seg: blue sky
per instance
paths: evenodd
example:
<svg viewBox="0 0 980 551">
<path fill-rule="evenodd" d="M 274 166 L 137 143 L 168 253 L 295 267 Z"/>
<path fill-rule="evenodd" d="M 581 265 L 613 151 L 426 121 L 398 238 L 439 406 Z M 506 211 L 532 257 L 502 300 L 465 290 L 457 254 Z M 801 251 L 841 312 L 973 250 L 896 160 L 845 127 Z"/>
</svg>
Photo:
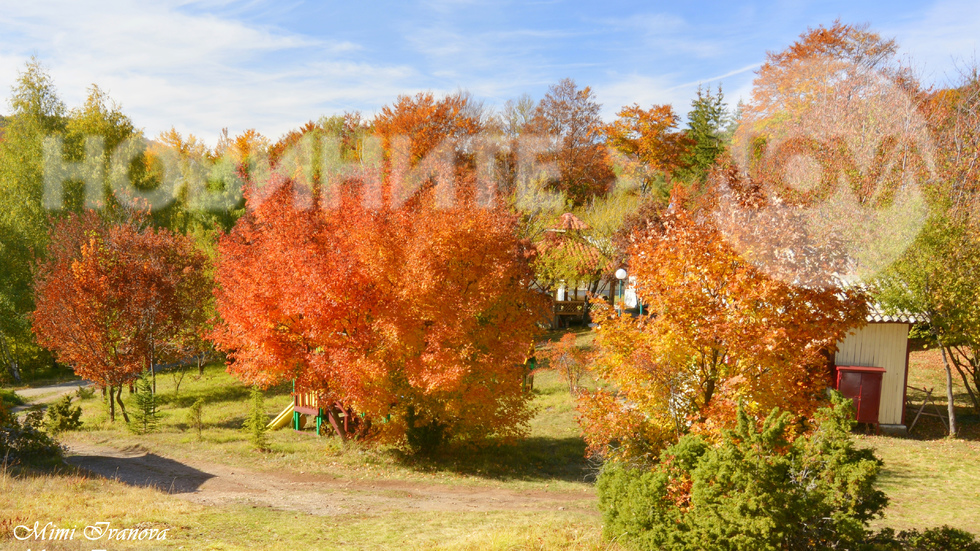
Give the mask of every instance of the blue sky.
<svg viewBox="0 0 980 551">
<path fill-rule="evenodd" d="M 869 2 L 679 2 L 451 0 L 372 2 L 161 1 L 150 3 L 110 0 L 98 2 L 2 2 L 0 12 L 0 87 L 8 91 L 27 58 L 35 54 L 48 69 L 68 106 L 80 104 L 92 82 L 103 87 L 150 138 L 171 127 L 213 143 L 223 126 L 233 133 L 253 127 L 273 139 L 312 118 L 357 109 L 369 118 L 398 95 L 427 90 L 440 94 L 463 88 L 492 107 L 525 93 L 539 99 L 550 85 L 567 76 L 593 89 L 609 120 L 622 105 L 671 103 L 684 114 L 699 83 L 723 85 L 730 103 L 748 95 L 755 69 L 764 61 L 766 52 L 782 50 L 808 28 L 840 19 L 848 23 L 869 23 L 872 29 L 899 41 L 902 55 L 926 82 L 942 86 L 976 58 L 980 33 L 980 4 L 976 0 Z"/>
</svg>

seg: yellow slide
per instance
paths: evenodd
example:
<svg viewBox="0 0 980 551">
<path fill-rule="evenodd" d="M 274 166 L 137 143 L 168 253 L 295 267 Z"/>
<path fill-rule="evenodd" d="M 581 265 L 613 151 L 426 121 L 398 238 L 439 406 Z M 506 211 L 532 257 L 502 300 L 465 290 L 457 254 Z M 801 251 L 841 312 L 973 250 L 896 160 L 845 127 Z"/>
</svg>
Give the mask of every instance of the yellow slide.
<svg viewBox="0 0 980 551">
<path fill-rule="evenodd" d="M 290 403 L 280 414 L 267 425 L 267 429 L 276 430 L 285 426 L 292 421 L 293 417 L 294 404 Z"/>
</svg>

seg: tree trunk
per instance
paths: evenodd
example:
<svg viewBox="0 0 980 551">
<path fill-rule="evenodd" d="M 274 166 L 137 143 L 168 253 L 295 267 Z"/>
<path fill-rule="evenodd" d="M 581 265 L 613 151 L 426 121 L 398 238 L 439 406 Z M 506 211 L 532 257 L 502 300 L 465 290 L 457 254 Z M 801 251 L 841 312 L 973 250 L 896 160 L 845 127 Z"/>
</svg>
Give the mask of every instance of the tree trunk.
<svg viewBox="0 0 980 551">
<path fill-rule="evenodd" d="M 21 377 L 16 359 L 7 347 L 6 338 L 4 334 L 0 332 L 0 361 L 3 361 L 7 366 L 8 371 L 15 382 L 20 383 L 21 381 Z"/>
<path fill-rule="evenodd" d="M 967 376 L 964 367 L 953 353 L 952 348 L 948 353 L 953 365 L 961 377 L 965 388 L 973 404 L 975 413 L 980 414 L 980 403 L 976 394 L 975 394 Z"/>
<path fill-rule="evenodd" d="M 150 360 L 149 364 L 152 376 L 152 392 L 155 396 L 157 387 L 156 384 L 156 372 L 154 364 L 154 355 L 151 347 Z"/>
<path fill-rule="evenodd" d="M 946 376 L 946 391 L 948 403 L 949 431 L 949 436 L 955 438 L 957 434 L 954 399 L 952 381 L 952 373 L 947 353 L 946 347 L 940 342 L 940 344 Z"/>
<path fill-rule="evenodd" d="M 122 393 L 122 386 L 120 385 L 117 392 L 116 399 L 118 403 L 125 422 L 128 424 L 130 420 L 125 410 L 125 407 L 121 397 Z"/>
<path fill-rule="evenodd" d="M 113 386 L 109 384 L 108 389 L 110 416 L 110 422 L 115 422 L 115 411 L 114 390 Z M 103 397 L 105 397 L 105 386 L 103 389 Z"/>
<path fill-rule="evenodd" d="M 171 373 L 175 384 L 174 389 L 174 395 L 177 396 L 179 395 L 179 387 L 187 371 L 187 366 L 182 365 L 171 369 Z"/>
</svg>

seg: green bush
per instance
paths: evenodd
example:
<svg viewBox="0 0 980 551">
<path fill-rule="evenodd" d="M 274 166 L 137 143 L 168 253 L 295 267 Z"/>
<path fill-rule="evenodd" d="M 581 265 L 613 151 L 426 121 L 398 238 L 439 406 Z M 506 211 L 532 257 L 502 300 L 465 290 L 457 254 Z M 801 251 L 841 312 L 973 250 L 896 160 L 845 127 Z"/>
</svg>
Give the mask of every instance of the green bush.
<svg viewBox="0 0 980 551">
<path fill-rule="evenodd" d="M 77 397 L 81 400 L 87 400 L 93 398 L 95 394 L 95 390 L 90 387 L 81 386 L 76 389 L 75 393 Z"/>
<path fill-rule="evenodd" d="M 642 549 L 794 550 L 831 549 L 853 549 L 867 539 L 867 522 L 880 515 L 887 503 L 885 495 L 874 487 L 882 463 L 870 451 L 855 448 L 849 434 L 853 424 L 849 402 L 837 395 L 832 408 L 819 410 L 814 431 L 790 444 L 785 437 L 789 415 L 773 411 L 760 428 L 739 408 L 737 429 L 724 432 L 720 444 L 711 444 L 698 436 L 688 435 L 662 453 L 658 465 L 644 468 L 607 464 L 597 483 L 606 536 Z"/>
<path fill-rule="evenodd" d="M 80 407 L 71 405 L 72 399 L 71 395 L 66 395 L 56 402 L 50 405 L 47 410 L 45 425 L 48 432 L 53 434 L 57 434 L 62 432 L 79 429 L 82 425 L 80 418 L 82 411 Z"/>
<path fill-rule="evenodd" d="M 0 461 L 41 465 L 47 464 L 60 463 L 63 457 L 63 448 L 54 441 L 51 436 L 39 429 L 44 414 L 39 409 L 29 412 L 22 423 L 16 417 L 10 413 L 4 405 L 0 403 Z"/>
</svg>

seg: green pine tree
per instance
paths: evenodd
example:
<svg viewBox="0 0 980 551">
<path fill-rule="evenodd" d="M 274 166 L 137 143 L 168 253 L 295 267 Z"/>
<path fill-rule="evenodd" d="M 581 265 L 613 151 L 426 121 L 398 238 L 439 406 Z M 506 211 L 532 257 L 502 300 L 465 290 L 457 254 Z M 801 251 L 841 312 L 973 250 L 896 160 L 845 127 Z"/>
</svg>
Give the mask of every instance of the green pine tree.
<svg viewBox="0 0 980 551">
<path fill-rule="evenodd" d="M 725 133 L 728 116 L 727 105 L 724 101 L 724 96 L 720 84 L 715 94 L 708 88 L 698 88 L 697 96 L 692 103 L 692 109 L 688 114 L 687 137 L 691 139 L 694 143 L 689 152 L 686 162 L 688 167 L 684 176 L 692 181 L 703 182 L 716 160 L 725 148 Z"/>
<path fill-rule="evenodd" d="M 133 417 L 133 421 L 130 426 L 131 430 L 139 434 L 144 434 L 152 432 L 156 429 L 159 416 L 157 409 L 157 400 L 152 388 L 152 384 L 149 375 L 149 371 L 143 373 L 136 383 L 136 393 L 134 394 L 135 410 Z"/>
<path fill-rule="evenodd" d="M 264 396 L 260 389 L 253 387 L 251 394 L 251 409 L 245 424 L 245 428 L 249 431 L 252 444 L 258 450 L 267 450 L 269 446 L 266 434 L 267 426 L 268 421 L 264 412 Z"/>
<path fill-rule="evenodd" d="M 46 414 L 45 425 L 49 433 L 54 434 L 72 430 L 78 430 L 82 424 L 80 417 L 82 412 L 80 406 L 71 406 L 72 396 L 66 395 L 59 400 L 48 407 Z"/>
<path fill-rule="evenodd" d="M 199 398 L 193 403 L 189 409 L 188 419 L 190 427 L 197 431 L 198 441 L 202 440 L 203 422 L 202 416 L 203 414 L 203 407 L 205 403 L 204 398 Z"/>
</svg>

